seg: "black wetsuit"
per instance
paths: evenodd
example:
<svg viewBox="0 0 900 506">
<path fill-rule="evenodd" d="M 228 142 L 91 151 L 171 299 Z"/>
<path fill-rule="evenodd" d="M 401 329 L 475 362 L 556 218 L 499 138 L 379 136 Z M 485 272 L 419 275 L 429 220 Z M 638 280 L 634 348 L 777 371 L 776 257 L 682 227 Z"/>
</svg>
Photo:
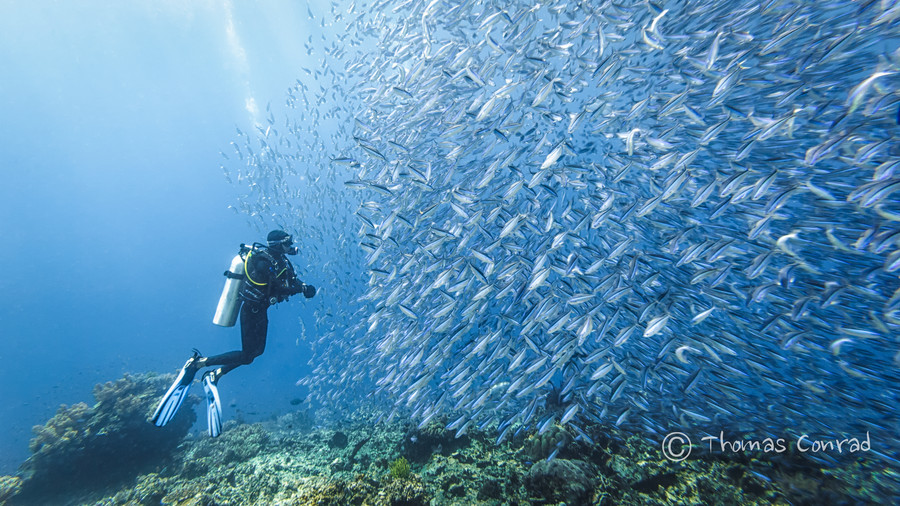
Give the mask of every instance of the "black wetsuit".
<svg viewBox="0 0 900 506">
<path fill-rule="evenodd" d="M 265 350 L 268 323 L 267 308 L 272 304 L 286 300 L 291 296 L 303 291 L 303 283 L 298 279 L 291 263 L 284 255 L 261 249 L 257 249 L 249 254 L 245 261 L 247 277 L 240 292 L 242 303 L 240 315 L 242 342 L 242 350 L 228 352 L 207 358 L 205 366 L 222 366 L 220 376 L 242 365 L 249 364 Z"/>
</svg>

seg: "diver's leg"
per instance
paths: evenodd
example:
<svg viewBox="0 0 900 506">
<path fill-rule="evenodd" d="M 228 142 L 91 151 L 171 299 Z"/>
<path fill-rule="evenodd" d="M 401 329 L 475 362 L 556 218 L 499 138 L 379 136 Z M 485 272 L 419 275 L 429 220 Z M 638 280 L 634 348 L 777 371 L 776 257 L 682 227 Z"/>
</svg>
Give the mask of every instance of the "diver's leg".
<svg viewBox="0 0 900 506">
<path fill-rule="evenodd" d="M 206 358 L 202 363 L 203 366 L 215 366 L 219 365 L 224 366 L 236 366 L 244 364 L 244 352 L 240 351 L 231 351 Z"/>
<path fill-rule="evenodd" d="M 211 366 L 222 365 L 219 369 L 215 371 L 215 380 L 239 366 L 249 364 L 264 351 L 266 339 L 268 319 L 266 306 L 261 304 L 255 304 L 245 301 L 241 308 L 240 317 L 242 341 L 242 350 L 229 352 L 206 358 L 201 366 Z"/>
<path fill-rule="evenodd" d="M 266 306 L 244 303 L 241 310 L 242 350 L 229 352 L 204 359 L 204 366 L 223 365 L 217 369 L 206 371 L 201 380 L 207 400 L 207 410 L 208 430 L 210 437 L 216 437 L 222 432 L 222 411 L 221 402 L 217 387 L 217 383 L 220 377 L 241 365 L 249 364 L 264 351 L 267 328 L 267 319 Z"/>
<path fill-rule="evenodd" d="M 266 345 L 268 321 L 267 312 L 267 306 L 263 305 L 258 308 L 258 312 L 253 313 L 253 325 L 249 332 L 242 333 L 242 340 L 243 352 L 249 359 L 248 363 L 263 353 Z"/>
</svg>

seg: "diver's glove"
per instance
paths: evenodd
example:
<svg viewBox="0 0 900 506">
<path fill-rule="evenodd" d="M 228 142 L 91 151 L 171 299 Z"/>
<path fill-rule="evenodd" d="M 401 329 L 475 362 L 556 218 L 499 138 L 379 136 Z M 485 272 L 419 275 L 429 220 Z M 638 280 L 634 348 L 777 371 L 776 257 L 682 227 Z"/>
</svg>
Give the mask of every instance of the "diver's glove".
<svg viewBox="0 0 900 506">
<path fill-rule="evenodd" d="M 316 290 L 314 286 L 306 284 L 302 284 L 302 292 L 305 297 L 309 299 L 310 298 L 314 297 L 316 293 Z"/>
<path fill-rule="evenodd" d="M 298 279 L 295 277 L 290 280 L 287 289 L 289 295 L 295 295 L 299 293 L 303 293 L 304 289 L 304 284 Z"/>
</svg>

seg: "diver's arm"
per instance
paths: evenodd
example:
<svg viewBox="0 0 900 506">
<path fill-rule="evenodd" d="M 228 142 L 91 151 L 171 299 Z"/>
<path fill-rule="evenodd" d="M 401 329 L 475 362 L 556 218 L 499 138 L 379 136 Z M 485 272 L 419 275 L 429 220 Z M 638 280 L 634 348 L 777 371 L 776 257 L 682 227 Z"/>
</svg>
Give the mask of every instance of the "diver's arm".
<svg viewBox="0 0 900 506">
<path fill-rule="evenodd" d="M 304 283 L 298 278 L 291 263 L 287 261 L 285 266 L 281 267 L 279 272 L 274 272 L 273 282 L 271 284 L 271 294 L 279 302 L 286 300 L 291 296 L 301 293 L 307 298 L 311 298 L 315 295 L 316 291 L 315 287 Z M 276 265 L 275 269 L 280 269 Z"/>
<path fill-rule="evenodd" d="M 302 293 L 306 298 L 310 298 L 314 297 L 316 293 L 316 289 L 313 285 L 305 284 L 295 276 L 291 281 L 290 291 L 291 289 L 291 295 Z"/>
</svg>

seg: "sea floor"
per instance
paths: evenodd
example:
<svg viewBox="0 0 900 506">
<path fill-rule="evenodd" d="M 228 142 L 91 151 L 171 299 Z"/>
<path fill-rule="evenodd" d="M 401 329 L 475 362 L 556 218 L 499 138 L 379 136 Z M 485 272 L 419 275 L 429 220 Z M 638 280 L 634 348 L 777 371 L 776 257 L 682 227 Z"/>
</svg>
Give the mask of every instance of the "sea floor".
<svg viewBox="0 0 900 506">
<path fill-rule="evenodd" d="M 63 407 L 31 444 L 35 455 L 24 464 L 20 476 L 0 478 L 0 504 L 199 505 L 319 505 L 712 504 L 886 504 L 898 499 L 898 472 L 870 459 L 856 459 L 827 469 L 805 458 L 744 454 L 738 456 L 706 455 L 677 462 L 667 461 L 658 446 L 613 428 L 589 427 L 592 445 L 574 437 L 570 428 L 555 425 L 540 434 L 525 432 L 497 446 L 494 431 L 472 431 L 461 437 L 444 429 L 447 421 L 435 421 L 421 429 L 405 420 L 375 423 L 375 414 L 359 413 L 338 426 L 317 426 L 310 413 L 302 410 L 260 423 L 227 422 L 220 437 L 186 433 L 196 416 L 189 405 L 184 407 L 183 432 L 172 429 L 175 441 L 171 446 L 134 437 L 116 438 L 116 434 L 130 430 L 156 437 L 167 431 L 133 418 L 144 411 L 136 407 L 168 381 L 167 376 L 131 376 L 95 389 L 98 405 Z M 112 392 L 131 391 L 134 402 L 111 404 Z M 137 387 L 150 384 L 146 393 Z M 78 416 L 67 416 L 77 408 Z M 50 431 L 60 437 L 52 441 Z"/>
</svg>

